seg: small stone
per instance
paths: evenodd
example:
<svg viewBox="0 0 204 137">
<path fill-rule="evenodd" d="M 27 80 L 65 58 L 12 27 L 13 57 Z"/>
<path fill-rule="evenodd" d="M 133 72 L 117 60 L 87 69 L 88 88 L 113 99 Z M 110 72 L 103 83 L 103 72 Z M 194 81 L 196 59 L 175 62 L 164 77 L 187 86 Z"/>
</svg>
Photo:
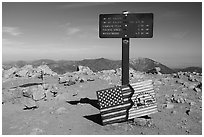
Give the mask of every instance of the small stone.
<svg viewBox="0 0 204 137">
<path fill-rule="evenodd" d="M 178 113 L 174 110 L 170 112 L 173 114 L 174 114 Z"/>
<path fill-rule="evenodd" d="M 187 111 L 186 109 L 186 114 L 189 115 L 190 115 L 190 111 L 191 111 L 189 108 Z"/>
<path fill-rule="evenodd" d="M 44 84 L 42 85 L 44 90 L 48 90 L 49 86 L 49 84 Z"/>
<path fill-rule="evenodd" d="M 172 103 L 167 103 L 166 106 L 167 109 L 173 109 L 174 108 L 174 104 Z"/>
</svg>

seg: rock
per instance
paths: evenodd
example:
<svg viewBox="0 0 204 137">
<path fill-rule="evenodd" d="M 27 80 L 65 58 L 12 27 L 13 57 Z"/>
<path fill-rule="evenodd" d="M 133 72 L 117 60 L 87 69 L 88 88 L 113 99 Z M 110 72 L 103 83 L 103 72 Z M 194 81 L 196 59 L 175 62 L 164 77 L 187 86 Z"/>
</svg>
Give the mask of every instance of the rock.
<svg viewBox="0 0 204 137">
<path fill-rule="evenodd" d="M 42 84 L 42 86 L 44 90 L 48 90 L 49 88 L 49 84 L 44 84 L 46 83 Z"/>
<path fill-rule="evenodd" d="M 145 126 L 147 124 L 147 120 L 144 118 L 134 118 L 134 123 L 137 125 L 141 126 Z"/>
<path fill-rule="evenodd" d="M 176 114 L 177 113 L 174 109 L 173 111 L 172 109 L 171 114 Z"/>
<path fill-rule="evenodd" d="M 199 92 L 201 92 L 201 89 L 199 88 L 194 88 L 194 91 Z"/>
<path fill-rule="evenodd" d="M 69 80 L 69 82 L 68 80 L 65 84 L 64 82 L 64 86 L 70 86 L 76 84 L 76 82 L 74 81 Z"/>
<path fill-rule="evenodd" d="M 54 112 L 59 115 L 60 115 L 64 113 L 66 113 L 67 109 L 65 107 L 61 107 L 59 108 Z"/>
<path fill-rule="evenodd" d="M 86 80 L 89 81 L 94 81 L 95 79 L 91 77 L 90 77 Z"/>
<path fill-rule="evenodd" d="M 122 74 L 122 69 L 121 68 L 117 68 L 116 71 L 116 75 L 121 76 Z"/>
<path fill-rule="evenodd" d="M 79 80 L 80 83 L 82 83 L 88 80 L 84 77 L 80 77 Z"/>
<path fill-rule="evenodd" d="M 23 96 L 28 98 L 32 98 L 33 95 L 32 94 L 31 87 L 27 87 L 29 88 L 23 88 L 22 90 L 22 94 Z"/>
<path fill-rule="evenodd" d="M 30 134 L 31 135 L 42 135 L 44 131 L 42 129 L 38 128 L 34 128 L 34 130 L 33 128 Z"/>
<path fill-rule="evenodd" d="M 173 109 L 174 108 L 174 104 L 170 103 L 167 103 L 166 106 L 167 109 Z"/>
<path fill-rule="evenodd" d="M 33 69 L 32 65 L 26 65 L 21 68 L 20 69 L 16 74 L 16 76 L 21 77 L 26 77 L 31 76 Z"/>
<path fill-rule="evenodd" d="M 92 75 L 93 73 L 93 71 L 88 67 L 79 65 L 77 68 L 78 73 L 84 74 L 87 75 Z"/>
<path fill-rule="evenodd" d="M 192 84 L 188 86 L 188 89 L 192 89 L 191 90 L 195 88 L 197 86 L 194 84 Z"/>
<path fill-rule="evenodd" d="M 4 70 L 3 73 L 3 77 L 7 79 L 10 78 L 12 78 L 14 75 L 18 70 L 18 68 L 14 67 L 11 68 L 7 70 Z"/>
<path fill-rule="evenodd" d="M 184 84 L 184 81 L 180 79 L 179 79 L 175 81 L 177 82 L 175 83 L 180 84 Z"/>
<path fill-rule="evenodd" d="M 179 75 L 180 74 L 175 73 L 171 74 L 173 75 L 173 78 L 180 78 Z"/>
<path fill-rule="evenodd" d="M 100 72 L 104 74 L 107 75 L 112 75 L 116 74 L 116 70 L 104 70 Z"/>
<path fill-rule="evenodd" d="M 196 81 L 195 77 L 190 74 L 188 80 L 192 82 L 195 82 Z"/>
<path fill-rule="evenodd" d="M 140 126 L 146 126 L 151 127 L 152 125 L 152 120 L 151 119 L 139 118 L 134 118 L 134 124 Z"/>
<path fill-rule="evenodd" d="M 58 92 L 58 86 L 56 84 L 54 84 L 52 85 L 51 86 L 50 92 L 53 94 L 54 98 L 57 94 Z"/>
<path fill-rule="evenodd" d="M 39 107 L 33 99 L 25 97 L 23 97 L 21 101 L 21 102 L 25 107 L 25 109 L 31 109 L 38 108 Z"/>
<path fill-rule="evenodd" d="M 52 71 L 47 65 L 42 65 L 37 67 L 37 71 L 40 72 L 42 71 L 44 75 L 51 75 L 52 76 L 57 75 L 57 73 Z"/>
<path fill-rule="evenodd" d="M 155 67 L 155 68 L 148 70 L 147 73 L 156 74 L 162 75 L 160 74 L 163 74 L 159 71 L 161 71 L 161 68 L 159 67 Z"/>
<path fill-rule="evenodd" d="M 44 99 L 46 96 L 45 92 L 43 88 L 43 86 L 39 85 L 36 87 L 34 87 L 30 90 L 32 90 L 33 97 L 32 95 L 33 100 L 38 101 Z"/>
<path fill-rule="evenodd" d="M 200 89 L 202 89 L 202 82 L 199 82 L 197 86 L 196 87 Z"/>
<path fill-rule="evenodd" d="M 67 80 L 68 82 L 70 78 L 65 76 L 63 77 L 59 77 L 59 84 L 62 84 L 67 82 Z"/>
<path fill-rule="evenodd" d="M 187 111 L 186 109 L 186 114 L 189 115 L 190 115 L 190 111 L 191 111 L 189 108 Z"/>
<path fill-rule="evenodd" d="M 161 85 L 163 83 L 159 80 L 155 80 L 154 83 L 154 85 Z"/>
</svg>

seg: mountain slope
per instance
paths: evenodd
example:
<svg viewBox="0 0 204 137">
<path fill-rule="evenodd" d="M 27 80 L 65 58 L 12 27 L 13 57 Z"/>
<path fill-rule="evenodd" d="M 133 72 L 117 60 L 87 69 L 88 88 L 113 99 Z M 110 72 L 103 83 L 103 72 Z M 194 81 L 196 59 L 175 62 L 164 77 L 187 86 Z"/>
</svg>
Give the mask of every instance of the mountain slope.
<svg viewBox="0 0 204 137">
<path fill-rule="evenodd" d="M 135 59 L 130 59 L 130 67 L 131 67 L 136 70 L 139 71 L 147 72 L 147 71 L 152 69 L 156 67 L 160 67 L 161 69 L 161 73 L 165 74 L 169 74 L 174 72 L 175 71 L 162 64 L 151 59 L 145 58 L 137 58 Z"/>
</svg>

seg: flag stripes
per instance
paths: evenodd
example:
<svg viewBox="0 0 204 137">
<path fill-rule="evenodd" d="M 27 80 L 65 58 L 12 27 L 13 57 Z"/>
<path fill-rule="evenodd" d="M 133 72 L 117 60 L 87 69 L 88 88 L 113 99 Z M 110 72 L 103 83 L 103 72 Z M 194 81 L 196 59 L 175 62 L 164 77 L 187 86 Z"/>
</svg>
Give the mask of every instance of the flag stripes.
<svg viewBox="0 0 204 137">
<path fill-rule="evenodd" d="M 103 125 L 109 124 L 117 122 L 119 122 L 127 120 L 127 111 L 129 107 L 130 109 L 131 104 L 130 99 L 132 92 L 133 92 L 130 87 L 126 86 L 120 86 L 122 87 L 118 87 L 106 89 L 99 91 L 97 91 L 97 96 L 101 101 L 101 97 L 106 98 L 103 100 L 111 102 L 110 103 L 110 104 L 112 103 L 109 99 L 103 96 L 102 97 L 102 92 L 108 96 L 114 100 L 112 100 L 114 103 L 116 99 L 117 101 L 117 97 L 121 95 L 110 94 L 112 93 L 109 92 L 114 92 L 114 89 L 120 89 L 120 94 L 122 95 L 123 101 L 120 103 L 117 102 L 115 105 L 107 105 L 107 107 L 104 107 L 104 103 L 99 101 L 100 109 Z M 109 93 L 110 95 L 114 97 L 110 97 Z"/>
<path fill-rule="evenodd" d="M 130 84 L 133 89 L 134 89 L 134 93 L 131 98 L 131 99 L 134 103 L 134 105 L 129 109 L 128 118 L 129 119 L 133 119 L 133 118 L 142 116 L 152 114 L 157 112 L 157 106 L 156 102 L 155 93 L 153 87 L 152 80 L 148 80 L 148 81 L 139 82 L 139 83 Z"/>
<path fill-rule="evenodd" d="M 151 114 L 157 112 L 157 106 L 155 97 L 155 93 L 153 87 L 152 80 L 148 80 L 140 82 L 139 82 L 128 85 L 118 86 L 119 87 L 110 88 L 102 90 L 96 92 L 99 103 L 102 121 L 104 125 L 113 123 L 118 122 L 126 121 L 127 119 L 131 119 L 133 118 Z"/>
</svg>

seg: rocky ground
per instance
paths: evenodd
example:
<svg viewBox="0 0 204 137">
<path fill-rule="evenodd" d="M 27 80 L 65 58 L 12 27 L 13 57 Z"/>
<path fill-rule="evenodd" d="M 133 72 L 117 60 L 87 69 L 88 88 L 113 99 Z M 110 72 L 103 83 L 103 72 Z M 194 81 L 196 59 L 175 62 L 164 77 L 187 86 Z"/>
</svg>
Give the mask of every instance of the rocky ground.
<svg viewBox="0 0 204 137">
<path fill-rule="evenodd" d="M 14 67 L 8 70 L 3 70 L 2 99 L 2 135 L 17 135 L 21 134 L 25 135 L 32 134 L 52 135 L 81 134 L 110 135 L 114 134 L 135 135 L 153 135 L 157 134 L 166 135 L 202 135 L 202 74 L 200 73 L 180 72 L 172 74 L 165 74 L 159 73 L 160 69 L 156 68 L 148 73 L 138 72 L 130 68 L 130 83 L 132 83 L 149 79 L 153 80 L 154 90 L 155 89 L 158 108 L 158 112 L 144 117 L 136 118 L 130 121 L 103 126 L 101 120 L 99 108 L 97 102 L 96 91 L 121 84 L 121 69 L 100 71 L 95 73 L 87 67 L 79 66 L 76 72 L 59 75 L 51 70 L 48 66 L 44 65 L 34 69 L 30 64 L 21 68 L 16 68 Z"/>
</svg>

